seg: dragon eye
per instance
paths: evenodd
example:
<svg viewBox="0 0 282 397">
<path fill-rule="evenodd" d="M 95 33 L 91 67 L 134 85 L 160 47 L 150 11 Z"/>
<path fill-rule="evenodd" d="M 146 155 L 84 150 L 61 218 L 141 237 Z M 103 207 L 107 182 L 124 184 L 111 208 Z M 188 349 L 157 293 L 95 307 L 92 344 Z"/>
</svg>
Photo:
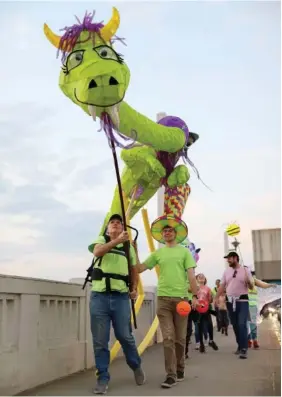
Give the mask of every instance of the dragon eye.
<svg viewBox="0 0 282 397">
<path fill-rule="evenodd" d="M 102 59 L 107 59 L 112 60 L 119 61 L 119 58 L 115 51 L 111 48 L 107 46 L 101 46 L 99 47 L 93 48 Z"/>
<path fill-rule="evenodd" d="M 71 53 L 68 57 L 66 65 L 69 72 L 72 68 L 73 69 L 81 64 L 83 60 L 83 57 L 84 51 L 83 51 L 79 50 L 81 51 L 76 51 Z"/>
</svg>

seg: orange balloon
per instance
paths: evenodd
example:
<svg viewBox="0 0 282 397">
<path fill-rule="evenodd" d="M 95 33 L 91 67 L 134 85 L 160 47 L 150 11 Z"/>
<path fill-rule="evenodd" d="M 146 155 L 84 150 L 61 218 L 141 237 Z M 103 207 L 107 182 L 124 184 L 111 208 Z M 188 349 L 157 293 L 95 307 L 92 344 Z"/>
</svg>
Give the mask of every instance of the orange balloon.
<svg viewBox="0 0 282 397">
<path fill-rule="evenodd" d="M 177 313 L 182 316 L 188 316 L 191 311 L 191 307 L 189 303 L 186 301 L 182 301 L 177 304 L 176 309 Z"/>
</svg>

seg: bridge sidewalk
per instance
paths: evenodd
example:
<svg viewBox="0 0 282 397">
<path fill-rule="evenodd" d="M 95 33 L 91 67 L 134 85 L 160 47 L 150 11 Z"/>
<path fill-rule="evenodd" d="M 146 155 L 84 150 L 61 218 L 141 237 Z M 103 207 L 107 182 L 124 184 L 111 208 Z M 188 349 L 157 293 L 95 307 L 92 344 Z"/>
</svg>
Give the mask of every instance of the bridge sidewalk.
<svg viewBox="0 0 282 397">
<path fill-rule="evenodd" d="M 186 380 L 169 390 L 161 389 L 159 385 L 164 379 L 163 351 L 161 345 L 154 346 L 143 354 L 143 363 L 147 376 L 147 381 L 145 385 L 137 387 L 134 382 L 131 373 L 123 359 L 118 359 L 111 365 L 111 374 L 112 378 L 108 394 L 119 396 L 133 396 L 171 395 L 187 396 L 191 395 L 204 396 L 281 396 L 281 354 L 280 345 L 274 329 L 274 322 L 266 319 L 259 328 L 261 348 L 256 351 L 250 349 L 248 360 L 241 360 L 232 353 L 236 347 L 231 329 L 228 337 L 215 333 L 215 339 L 219 346 L 219 351 L 213 351 L 209 347 L 205 355 L 191 349 L 190 359 L 186 360 Z M 93 395 L 91 390 L 95 383 L 94 371 L 85 371 L 20 394 L 32 396 L 79 396 Z"/>
</svg>

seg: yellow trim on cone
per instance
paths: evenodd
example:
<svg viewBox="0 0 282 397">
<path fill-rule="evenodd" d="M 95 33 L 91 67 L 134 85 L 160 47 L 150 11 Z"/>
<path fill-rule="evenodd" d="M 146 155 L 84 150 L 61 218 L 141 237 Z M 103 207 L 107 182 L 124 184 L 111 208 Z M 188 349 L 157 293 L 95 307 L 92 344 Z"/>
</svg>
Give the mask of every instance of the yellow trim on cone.
<svg viewBox="0 0 282 397">
<path fill-rule="evenodd" d="M 144 338 L 138 347 L 138 351 L 141 356 L 151 342 L 154 336 L 157 331 L 159 325 L 159 321 L 157 315 L 156 315 L 153 321 Z M 149 221 L 147 209 L 142 208 L 142 216 L 146 235 L 149 248 L 149 249 L 151 253 L 155 251 L 155 248 L 153 239 L 151 234 Z M 156 266 L 155 269 L 158 279 L 160 273 L 159 266 Z"/>
</svg>

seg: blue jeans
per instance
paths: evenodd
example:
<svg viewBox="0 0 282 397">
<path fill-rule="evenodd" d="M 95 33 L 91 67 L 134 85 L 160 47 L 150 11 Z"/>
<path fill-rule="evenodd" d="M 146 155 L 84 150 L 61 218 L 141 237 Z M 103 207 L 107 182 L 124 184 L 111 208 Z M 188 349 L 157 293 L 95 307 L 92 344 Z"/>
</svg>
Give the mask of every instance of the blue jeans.
<svg viewBox="0 0 282 397">
<path fill-rule="evenodd" d="M 239 350 L 248 350 L 248 330 L 249 308 L 249 301 L 236 301 L 236 308 L 234 312 L 232 304 L 233 303 L 227 302 L 227 306 L 229 314 L 230 321 L 233 327 L 234 332 L 238 346 Z"/>
<path fill-rule="evenodd" d="M 199 323 L 197 321 L 195 324 L 195 340 L 196 344 L 200 343 L 199 327 Z M 204 339 L 206 340 L 208 339 L 207 326 L 206 322 L 203 322 L 203 331 Z"/>
<path fill-rule="evenodd" d="M 98 381 L 107 382 L 110 380 L 110 375 L 108 370 L 110 362 L 110 352 L 108 346 L 110 339 L 111 322 L 112 324 L 115 336 L 121 345 L 128 365 L 133 371 L 141 366 L 141 359 L 138 353 L 134 337 L 132 332 L 131 321 L 131 316 L 130 301 L 127 293 L 106 293 L 92 292 L 90 300 L 90 316 L 94 353 L 96 366 L 98 373 Z"/>
</svg>

